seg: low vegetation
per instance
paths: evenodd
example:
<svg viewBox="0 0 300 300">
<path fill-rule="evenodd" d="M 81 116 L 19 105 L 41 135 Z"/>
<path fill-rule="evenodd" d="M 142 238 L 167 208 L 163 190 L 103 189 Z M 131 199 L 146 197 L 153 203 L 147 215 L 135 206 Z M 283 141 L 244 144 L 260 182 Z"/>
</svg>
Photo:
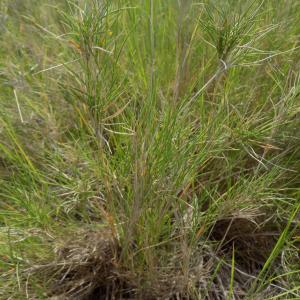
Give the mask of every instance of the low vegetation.
<svg viewBox="0 0 300 300">
<path fill-rule="evenodd" d="M 151 0 L 144 1 L 126 0 L 103 1 L 97 0 L 0 0 L 0 299 L 265 299 L 300 299 L 300 230 L 299 226 L 300 186 L 300 2 L 292 0 L 235 1 Z"/>
</svg>

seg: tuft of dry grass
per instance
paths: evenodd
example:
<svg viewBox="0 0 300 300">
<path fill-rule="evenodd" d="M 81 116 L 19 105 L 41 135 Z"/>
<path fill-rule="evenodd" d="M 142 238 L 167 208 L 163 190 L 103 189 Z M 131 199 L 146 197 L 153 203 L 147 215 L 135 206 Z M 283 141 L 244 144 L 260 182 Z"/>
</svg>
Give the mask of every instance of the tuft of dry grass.
<svg viewBox="0 0 300 300">
<path fill-rule="evenodd" d="M 110 230 L 103 228 L 101 229 L 82 229 L 75 232 L 70 232 L 61 241 L 57 240 L 55 248 L 55 259 L 52 263 L 33 267 L 29 271 L 30 274 L 42 273 L 44 277 L 52 277 L 52 283 L 49 288 L 48 296 L 52 299 L 100 299 L 108 299 L 124 297 L 134 294 L 134 285 L 132 280 L 118 264 L 120 249 Z"/>
</svg>

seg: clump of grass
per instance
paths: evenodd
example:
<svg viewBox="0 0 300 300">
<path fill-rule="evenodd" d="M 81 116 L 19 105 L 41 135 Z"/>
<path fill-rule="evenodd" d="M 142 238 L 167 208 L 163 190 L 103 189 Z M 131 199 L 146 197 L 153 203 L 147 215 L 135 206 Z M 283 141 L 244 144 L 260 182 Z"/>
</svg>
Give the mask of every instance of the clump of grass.
<svg viewBox="0 0 300 300">
<path fill-rule="evenodd" d="M 118 246 L 116 242 L 113 238 L 113 234 L 108 230 L 97 228 L 97 230 L 91 229 L 80 230 L 75 233 L 68 231 L 68 241 L 65 239 L 58 242 L 55 253 L 55 261 L 47 265 L 35 266 L 29 271 L 34 274 L 38 271 L 48 275 L 52 282 L 49 289 L 50 293 L 54 297 L 85 299 L 100 297 L 114 297 L 118 298 L 131 293 L 135 283 L 129 281 L 132 279 L 126 277 L 126 273 L 120 268 L 119 270 L 117 261 L 118 257 Z"/>
<path fill-rule="evenodd" d="M 299 50 L 297 21 L 300 14 L 300 5 L 292 1 L 206 1 L 202 3 L 191 1 L 102 1 L 15 0 L 0 2 L 0 80 L 3 87 L 0 93 L 0 194 L 1 200 L 0 297 L 18 299 L 42 299 L 51 297 L 65 299 L 117 299 L 121 298 L 152 299 L 283 299 L 299 297 L 299 156 Z"/>
</svg>

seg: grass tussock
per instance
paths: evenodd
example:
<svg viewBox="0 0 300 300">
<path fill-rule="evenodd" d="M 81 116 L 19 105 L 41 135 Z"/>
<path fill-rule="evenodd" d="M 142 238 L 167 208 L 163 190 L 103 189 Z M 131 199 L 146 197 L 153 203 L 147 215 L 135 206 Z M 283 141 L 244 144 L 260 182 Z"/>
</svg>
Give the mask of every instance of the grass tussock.
<svg viewBox="0 0 300 300">
<path fill-rule="evenodd" d="M 2 0 L 0 6 L 0 299 L 265 299 L 300 299 L 299 265 L 300 231 L 299 225 L 300 193 L 300 54 L 300 3 L 291 0 L 241 1 L 200 1 L 70 0 Z"/>
<path fill-rule="evenodd" d="M 126 278 L 126 274 L 121 274 L 117 264 L 119 251 L 118 246 L 112 237 L 112 232 L 101 230 L 94 231 L 83 230 L 79 232 L 80 236 L 77 236 L 78 232 L 69 237 L 68 241 L 62 241 L 60 246 L 56 247 L 56 260 L 51 266 L 47 267 L 43 266 L 50 277 L 56 274 L 54 283 L 51 288 L 52 292 L 56 297 L 64 299 L 83 299 L 115 297 L 119 298 L 123 295 L 130 294 L 132 290 L 125 286 L 131 282 Z"/>
</svg>

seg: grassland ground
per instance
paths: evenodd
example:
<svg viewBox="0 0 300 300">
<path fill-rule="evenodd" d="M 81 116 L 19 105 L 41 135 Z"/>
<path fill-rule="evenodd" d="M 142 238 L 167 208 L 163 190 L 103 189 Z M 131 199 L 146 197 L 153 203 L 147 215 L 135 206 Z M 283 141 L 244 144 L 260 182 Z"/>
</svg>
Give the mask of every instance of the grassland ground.
<svg viewBox="0 0 300 300">
<path fill-rule="evenodd" d="M 201 2 L 192 0 L 0 0 L 0 299 L 192 299 L 259 299 L 300 299 L 300 71 L 300 2 L 292 0 L 205 0 Z"/>
</svg>

